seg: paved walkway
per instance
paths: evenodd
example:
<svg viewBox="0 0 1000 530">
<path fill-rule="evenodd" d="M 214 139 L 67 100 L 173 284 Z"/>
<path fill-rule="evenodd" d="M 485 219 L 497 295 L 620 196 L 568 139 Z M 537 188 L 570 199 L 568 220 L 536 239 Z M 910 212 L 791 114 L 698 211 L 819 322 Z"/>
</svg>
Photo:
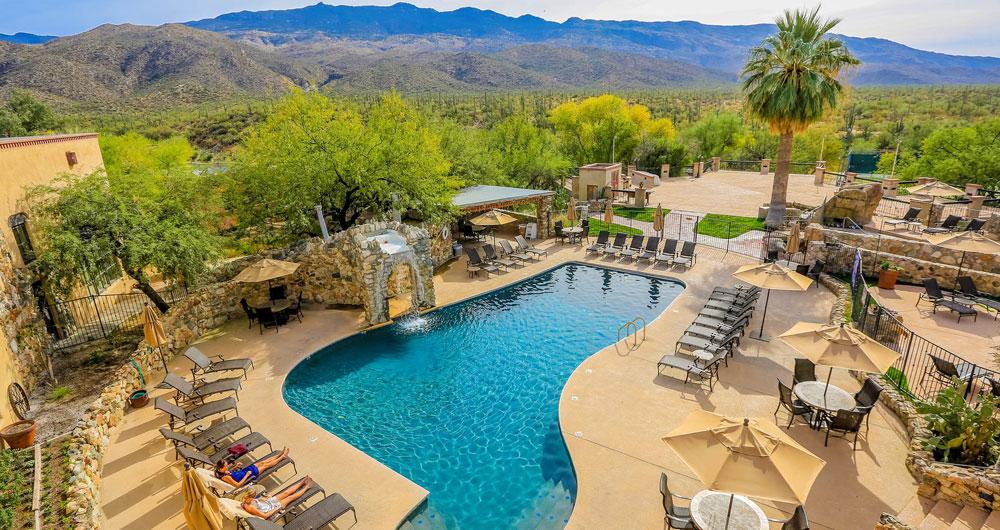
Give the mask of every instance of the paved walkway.
<svg viewBox="0 0 1000 530">
<path fill-rule="evenodd" d="M 652 189 L 648 203 L 654 207 L 659 203 L 665 208 L 695 212 L 710 212 L 724 214 L 757 217 L 757 206 L 769 203 L 770 198 L 773 175 L 760 175 L 752 172 L 721 171 L 708 173 L 699 178 L 677 177 L 662 180 L 661 185 Z M 789 178 L 787 200 L 813 206 L 819 206 L 824 199 L 834 195 L 839 188 L 832 185 L 814 186 L 812 175 L 791 174 Z"/>
</svg>

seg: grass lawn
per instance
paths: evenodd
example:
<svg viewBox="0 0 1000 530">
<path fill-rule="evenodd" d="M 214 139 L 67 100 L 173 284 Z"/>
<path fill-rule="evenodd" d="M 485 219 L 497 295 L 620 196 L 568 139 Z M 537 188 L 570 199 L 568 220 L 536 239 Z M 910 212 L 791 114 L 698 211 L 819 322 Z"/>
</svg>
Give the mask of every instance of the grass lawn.
<svg viewBox="0 0 1000 530">
<path fill-rule="evenodd" d="M 595 236 L 602 230 L 608 230 L 611 234 L 620 233 L 625 233 L 629 235 L 638 235 L 643 234 L 641 230 L 618 224 L 611 224 L 609 225 L 600 220 L 592 218 L 589 221 L 589 233 L 591 236 Z"/>
<path fill-rule="evenodd" d="M 734 216 L 730 215 L 716 214 L 709 213 L 699 221 L 698 228 L 698 234 L 725 239 L 734 238 L 752 230 L 764 230 L 765 226 L 764 221 L 753 217 Z"/>
<path fill-rule="evenodd" d="M 616 215 L 640 221 L 652 222 L 655 212 L 655 208 L 640 208 L 619 206 L 615 206 L 613 210 Z M 665 216 L 669 213 L 669 209 L 664 208 L 663 213 Z"/>
</svg>

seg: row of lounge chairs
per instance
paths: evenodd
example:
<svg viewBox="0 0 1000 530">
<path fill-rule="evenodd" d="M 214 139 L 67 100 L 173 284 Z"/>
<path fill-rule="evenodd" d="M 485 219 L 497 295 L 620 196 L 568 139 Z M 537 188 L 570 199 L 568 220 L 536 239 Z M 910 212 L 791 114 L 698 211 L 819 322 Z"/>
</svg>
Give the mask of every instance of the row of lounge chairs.
<svg viewBox="0 0 1000 530">
<path fill-rule="evenodd" d="M 670 265 L 683 265 L 689 268 L 694 265 L 696 258 L 696 244 L 691 241 L 680 242 L 675 239 L 665 239 L 662 246 L 660 245 L 661 237 L 652 236 L 647 238 L 641 234 L 632 236 L 630 243 L 626 245 L 628 235 L 624 233 L 616 234 L 613 241 L 609 242 L 610 235 L 609 231 L 600 231 L 596 242 L 585 250 L 589 253 L 594 252 L 604 255 L 608 255 L 622 259 L 628 258 L 636 261 L 646 260 L 650 263 L 664 263 Z M 680 243 L 680 251 L 677 250 Z"/>
<path fill-rule="evenodd" d="M 944 219 L 939 226 L 923 228 L 923 232 L 928 233 L 942 233 L 959 230 L 959 224 L 962 220 L 962 217 L 957 215 L 949 215 Z M 921 212 L 921 208 L 909 208 L 901 219 L 896 219 L 886 220 L 885 223 L 892 226 L 905 225 L 912 223 L 916 223 Z M 962 230 L 965 231 L 977 231 L 982 229 L 985 224 L 985 220 L 977 219 L 971 219 Z"/>
<path fill-rule="evenodd" d="M 1000 315 L 1000 302 L 986 296 L 979 292 L 971 276 L 962 276 L 958 278 L 959 292 L 947 291 L 943 290 L 935 278 L 927 278 L 923 280 L 924 292 L 919 294 L 916 305 L 924 301 L 932 303 L 934 313 L 941 306 L 957 314 L 959 323 L 964 316 L 973 316 L 975 322 L 978 317 L 978 313 L 973 306 L 977 305 L 994 312 L 994 320 Z"/>
<path fill-rule="evenodd" d="M 216 478 L 212 470 L 223 460 L 252 465 L 280 456 L 282 451 L 276 451 L 267 437 L 253 430 L 247 421 L 240 417 L 237 406 L 239 389 L 253 363 L 250 359 L 211 359 L 193 346 L 183 354 L 193 363 L 192 380 L 168 373 L 163 383 L 175 391 L 173 398 L 161 396 L 154 400 L 154 407 L 168 416 L 168 427 L 159 429 L 162 436 L 173 444 L 176 457 L 184 460 L 187 465 L 193 467 L 205 483 L 219 498 L 220 503 L 228 503 L 235 514 L 241 511 L 239 498 L 251 487 L 260 485 L 290 465 L 294 477 L 298 472 L 295 461 L 287 457 L 259 472 L 256 477 L 237 488 Z M 301 495 L 265 520 L 249 516 L 243 523 L 252 530 L 274 530 L 278 529 L 303 530 L 324 527 L 350 511 L 357 523 L 356 509 L 342 495 L 335 493 L 328 495 L 322 486 L 312 482 Z M 294 480 L 267 493 L 271 497 L 299 486 L 305 478 Z M 218 374 L 242 371 L 242 376 L 205 380 L 205 375 Z M 306 501 L 320 495 L 323 499 L 306 508 Z M 260 458 L 253 455 L 264 446 L 268 453 Z"/>
<path fill-rule="evenodd" d="M 664 369 L 669 368 L 685 372 L 685 384 L 692 381 L 708 383 L 710 391 L 714 389 L 714 382 L 719 379 L 719 372 L 722 364 L 728 365 L 728 358 L 732 356 L 746 327 L 749 323 L 760 292 L 760 288 L 746 285 L 741 285 L 733 288 L 716 288 L 703 308 L 675 345 L 675 353 L 662 356 L 657 366 L 658 374 L 662 375 Z M 692 352 L 693 358 L 683 357 L 676 354 L 681 351 Z"/>
<path fill-rule="evenodd" d="M 502 254 L 497 252 L 496 248 L 490 244 L 485 244 L 481 247 L 484 255 L 480 256 L 479 251 L 473 247 L 464 248 L 468 258 L 467 269 L 471 277 L 481 271 L 487 272 L 487 276 L 491 273 L 499 273 L 501 267 L 505 270 L 516 265 L 523 265 L 524 262 L 543 257 L 547 257 L 547 251 L 531 245 L 521 236 L 515 236 L 516 250 L 509 241 L 500 239 L 499 244 L 502 250 Z"/>
</svg>

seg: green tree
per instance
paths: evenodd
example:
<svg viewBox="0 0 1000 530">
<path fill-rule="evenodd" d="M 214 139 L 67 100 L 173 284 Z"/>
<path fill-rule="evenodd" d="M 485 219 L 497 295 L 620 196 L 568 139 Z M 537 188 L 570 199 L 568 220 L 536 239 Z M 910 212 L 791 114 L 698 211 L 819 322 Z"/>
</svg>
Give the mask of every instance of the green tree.
<svg viewBox="0 0 1000 530">
<path fill-rule="evenodd" d="M 775 21 L 778 28 L 777 34 L 768 37 L 759 45 L 751 49 L 750 56 L 742 71 L 745 108 L 750 115 L 764 121 L 779 137 L 776 166 L 769 209 L 766 219 L 767 225 L 776 226 L 782 224 L 785 212 L 789 170 L 794 134 L 805 130 L 811 124 L 821 119 L 826 111 L 835 107 L 844 89 L 838 78 L 842 69 L 860 63 L 840 40 L 828 37 L 827 33 L 839 23 L 839 19 L 821 19 L 818 7 L 811 11 L 787 11 Z"/>
<path fill-rule="evenodd" d="M 505 179 L 500 169 L 500 163 L 497 153 L 489 148 L 488 132 L 481 129 L 462 125 L 450 119 L 441 119 L 433 125 L 434 131 L 439 137 L 442 154 L 451 162 L 450 171 L 451 177 L 463 185 L 484 184 L 500 184 Z"/>
<path fill-rule="evenodd" d="M 549 189 L 557 189 L 570 172 L 570 162 L 561 152 L 557 137 L 550 131 L 537 127 L 531 118 L 523 114 L 517 114 L 502 121 L 490 130 L 488 139 L 491 150 L 496 153 L 501 173 L 506 176 L 505 184 L 518 187 Z"/>
<path fill-rule="evenodd" d="M 156 157 L 153 153 L 183 152 L 175 147 L 181 140 L 169 140 L 169 148 L 136 135 L 103 139 L 111 162 L 107 168 L 87 175 L 62 175 L 51 184 L 33 187 L 26 194 L 30 214 L 36 221 L 36 235 L 40 249 L 36 264 L 52 286 L 63 293 L 69 293 L 79 281 L 79 272 L 105 260 L 109 256 L 116 258 L 126 273 L 161 311 L 167 311 L 169 306 L 150 284 L 149 273 L 156 271 L 167 277 L 193 284 L 219 254 L 219 242 L 212 223 L 218 206 L 213 201 L 213 186 L 203 178 L 193 174 L 188 165 L 173 157 Z M 128 164 L 120 164 L 117 153 L 131 153 Z"/>
<path fill-rule="evenodd" d="M 743 126 L 742 120 L 738 114 L 727 112 L 718 112 L 703 117 L 682 131 L 681 136 L 691 143 L 693 151 L 697 157 L 706 158 L 717 156 L 721 157 L 737 149 L 750 140 L 750 136 Z"/>
<path fill-rule="evenodd" d="M 661 137 L 672 140 L 676 134 L 672 122 L 667 118 L 653 119 L 648 108 L 642 105 L 631 104 L 619 97 L 606 94 L 600 96 L 587 98 L 579 102 L 571 101 L 561 104 L 551 111 L 549 118 L 557 133 L 567 154 L 575 165 L 604 161 L 634 160 L 636 149 L 644 137 Z"/>
<path fill-rule="evenodd" d="M 450 198 L 460 182 L 450 178 L 449 165 L 442 152 L 439 138 L 422 118 L 396 94 L 384 96 L 364 114 L 345 105 L 337 105 L 324 95 L 296 91 L 277 104 L 272 115 L 263 123 L 252 128 L 242 148 L 237 151 L 232 161 L 228 205 L 237 213 L 243 227 L 263 241 L 285 241 L 305 235 L 318 235 L 315 206 L 320 205 L 332 221 L 331 229 L 346 229 L 356 224 L 362 215 L 384 215 L 392 209 L 417 211 L 427 219 L 439 219 L 451 214 Z"/>
<path fill-rule="evenodd" d="M 0 109 L 0 137 L 7 136 L 20 136 L 45 132 L 58 126 L 58 121 L 50 108 L 38 100 L 28 92 L 20 90 L 14 90 L 9 98 Z"/>
<path fill-rule="evenodd" d="M 955 126 L 939 128 L 926 137 L 922 145 L 919 158 L 910 162 L 896 171 L 909 177 L 930 176 L 958 185 L 973 181 L 995 190 L 1000 184 L 1000 118 L 995 118 L 969 126 Z"/>
</svg>

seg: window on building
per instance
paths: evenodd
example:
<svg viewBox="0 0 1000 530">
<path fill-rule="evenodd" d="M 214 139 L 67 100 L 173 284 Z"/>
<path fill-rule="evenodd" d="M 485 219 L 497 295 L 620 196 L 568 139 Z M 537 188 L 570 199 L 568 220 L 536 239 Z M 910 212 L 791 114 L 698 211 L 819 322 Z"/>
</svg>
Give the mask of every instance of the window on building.
<svg viewBox="0 0 1000 530">
<path fill-rule="evenodd" d="M 27 228 L 27 216 L 23 213 L 17 213 L 9 218 L 9 225 L 14 236 L 15 242 L 21 256 L 23 262 L 27 264 L 32 262 L 37 258 Z"/>
</svg>

